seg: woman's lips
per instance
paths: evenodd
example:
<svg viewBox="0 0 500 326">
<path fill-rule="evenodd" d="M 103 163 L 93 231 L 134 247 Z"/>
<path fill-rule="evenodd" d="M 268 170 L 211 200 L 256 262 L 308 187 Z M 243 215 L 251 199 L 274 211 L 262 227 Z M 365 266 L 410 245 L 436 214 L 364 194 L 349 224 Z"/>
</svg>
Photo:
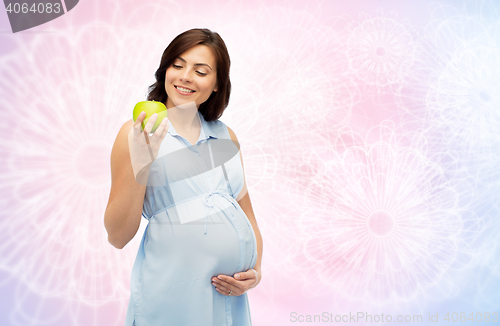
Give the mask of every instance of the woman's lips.
<svg viewBox="0 0 500 326">
<path fill-rule="evenodd" d="M 179 94 L 184 95 L 190 95 L 195 93 L 195 91 L 191 92 L 184 92 L 178 89 L 177 86 L 174 86 L 174 87 Z"/>
</svg>

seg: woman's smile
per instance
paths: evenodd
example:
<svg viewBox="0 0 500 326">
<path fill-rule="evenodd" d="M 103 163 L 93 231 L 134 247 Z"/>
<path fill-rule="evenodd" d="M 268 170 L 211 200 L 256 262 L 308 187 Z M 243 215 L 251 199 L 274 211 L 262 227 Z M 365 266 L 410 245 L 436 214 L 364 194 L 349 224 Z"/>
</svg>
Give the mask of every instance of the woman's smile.
<svg viewBox="0 0 500 326">
<path fill-rule="evenodd" d="M 194 93 L 195 93 L 195 91 L 191 89 L 185 87 L 174 85 L 174 87 L 177 91 L 179 94 L 184 95 L 190 95 Z"/>
</svg>

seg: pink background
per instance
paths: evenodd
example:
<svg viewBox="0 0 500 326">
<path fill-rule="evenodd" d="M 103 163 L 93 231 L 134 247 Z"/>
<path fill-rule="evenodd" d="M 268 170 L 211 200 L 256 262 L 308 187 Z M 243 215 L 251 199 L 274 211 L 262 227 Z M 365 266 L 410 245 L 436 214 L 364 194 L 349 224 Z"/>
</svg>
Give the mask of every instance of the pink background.
<svg viewBox="0 0 500 326">
<path fill-rule="evenodd" d="M 176 35 L 191 28 L 206 27 L 221 34 L 230 52 L 232 89 L 230 104 L 221 119 L 234 130 L 240 141 L 251 198 L 264 243 L 261 284 L 249 292 L 253 325 L 295 325 L 292 315 L 368 313 L 372 315 L 422 315 L 424 320 L 439 312 L 440 322 L 447 312 L 489 315 L 500 311 L 500 256 L 498 195 L 500 152 L 500 5 L 498 1 L 266 1 L 136 1 L 84 0 L 62 17 L 27 31 L 12 34 L 5 10 L 0 12 L 0 168 L 0 325 L 123 325 L 129 297 L 130 273 L 146 222 L 143 218 L 137 236 L 121 251 L 109 245 L 103 219 L 110 188 L 110 150 L 119 129 L 131 117 L 134 104 L 145 99 L 147 87 L 152 84 L 163 50 Z M 461 326 L 479 322 L 467 320 Z"/>
</svg>

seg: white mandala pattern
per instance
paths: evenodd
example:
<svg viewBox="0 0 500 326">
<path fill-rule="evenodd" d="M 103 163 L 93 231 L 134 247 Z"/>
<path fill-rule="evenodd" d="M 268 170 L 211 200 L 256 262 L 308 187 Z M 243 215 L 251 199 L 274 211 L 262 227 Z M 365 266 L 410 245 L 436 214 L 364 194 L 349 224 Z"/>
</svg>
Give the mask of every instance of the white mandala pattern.
<svg viewBox="0 0 500 326">
<path fill-rule="evenodd" d="M 441 166 L 426 157 L 425 140 L 421 134 L 405 135 L 413 146 L 402 146 L 403 139 L 396 139 L 391 123 L 385 123 L 371 132 L 379 139 L 374 142 L 366 142 L 347 128 L 338 138 L 336 149 L 312 150 L 308 163 L 322 161 L 322 165 L 308 186 L 304 189 L 305 201 L 302 207 L 307 207 L 300 216 L 298 226 L 302 233 L 302 253 L 312 266 L 305 281 L 310 291 L 325 288 L 317 284 L 326 285 L 348 297 L 374 300 L 380 304 L 398 300 L 409 300 L 439 282 L 450 266 L 462 255 L 467 256 L 471 252 L 463 252 L 464 237 L 477 230 L 474 218 L 466 223 L 460 213 L 460 191 L 471 192 L 466 182 L 459 183 L 446 177 Z"/>
<path fill-rule="evenodd" d="M 469 44 L 455 51 L 435 82 L 430 86 L 427 98 L 427 104 L 432 116 L 433 125 L 441 130 L 446 130 L 452 141 L 462 143 L 467 150 L 475 150 L 488 147 L 500 143 L 500 135 L 498 131 L 500 127 L 500 47 L 493 47 L 489 44 Z"/>
<path fill-rule="evenodd" d="M 397 19 L 397 15 L 393 12 L 386 14 L 377 9 L 371 16 L 362 15 L 360 23 L 353 23 L 348 26 L 349 32 L 346 47 L 346 54 L 350 69 L 357 79 L 366 84 L 365 90 L 376 89 L 380 94 L 402 82 L 408 74 L 415 59 L 416 50 L 417 51 L 414 32 L 406 19 L 401 21 Z"/>
</svg>

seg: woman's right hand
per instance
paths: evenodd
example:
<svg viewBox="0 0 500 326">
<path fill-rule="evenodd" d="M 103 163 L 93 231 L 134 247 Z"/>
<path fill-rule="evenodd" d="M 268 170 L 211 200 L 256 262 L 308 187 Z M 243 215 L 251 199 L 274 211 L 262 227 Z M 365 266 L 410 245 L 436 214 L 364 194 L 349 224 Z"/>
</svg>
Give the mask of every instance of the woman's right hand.
<svg viewBox="0 0 500 326">
<path fill-rule="evenodd" d="M 137 182 L 143 185 L 147 185 L 150 166 L 158 156 L 160 146 L 168 131 L 168 120 L 166 116 L 151 137 L 149 135 L 158 117 L 159 116 L 155 113 L 151 116 L 143 131 L 142 129 L 142 123 L 144 120 L 146 115 L 145 111 L 142 111 L 137 118 L 133 126 L 128 135 L 128 140 L 131 162 L 135 178 Z"/>
</svg>

